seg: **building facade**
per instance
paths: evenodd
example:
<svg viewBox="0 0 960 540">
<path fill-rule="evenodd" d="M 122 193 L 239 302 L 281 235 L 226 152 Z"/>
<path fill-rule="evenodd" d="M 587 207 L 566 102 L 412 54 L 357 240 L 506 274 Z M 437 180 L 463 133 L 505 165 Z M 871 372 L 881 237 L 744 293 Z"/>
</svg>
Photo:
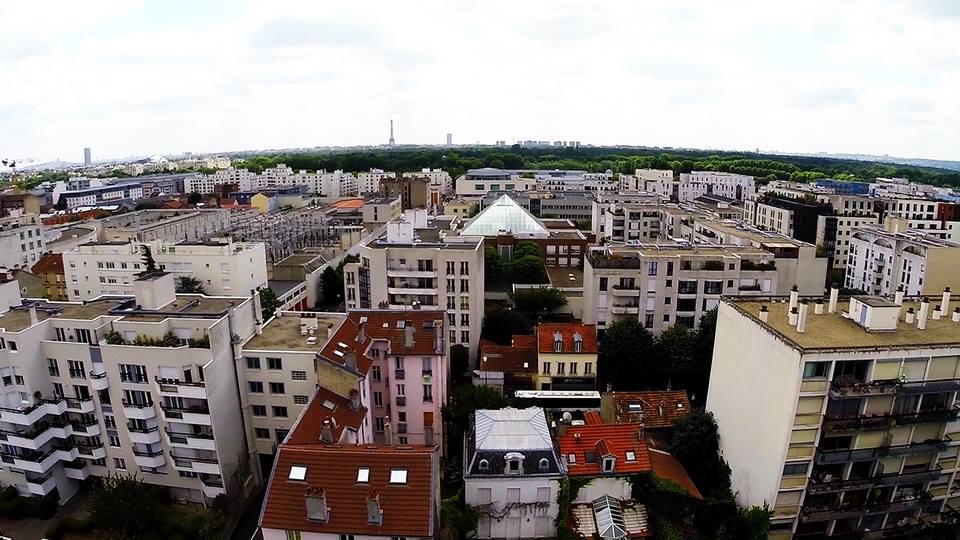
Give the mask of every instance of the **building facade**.
<svg viewBox="0 0 960 540">
<path fill-rule="evenodd" d="M 890 295 L 901 289 L 908 295 L 936 294 L 945 287 L 960 287 L 960 282 L 954 265 L 960 262 L 960 243 L 935 238 L 918 231 L 894 232 L 875 225 L 855 228 L 851 236 L 846 270 L 845 287 L 865 291 L 871 294 Z"/>
</svg>

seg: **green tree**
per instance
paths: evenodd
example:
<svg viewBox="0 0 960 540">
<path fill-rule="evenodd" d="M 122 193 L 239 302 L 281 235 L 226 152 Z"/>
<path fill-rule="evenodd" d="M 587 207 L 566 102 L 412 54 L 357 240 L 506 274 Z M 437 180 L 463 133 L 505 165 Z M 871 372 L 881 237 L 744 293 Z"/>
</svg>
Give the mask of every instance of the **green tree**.
<svg viewBox="0 0 960 540">
<path fill-rule="evenodd" d="M 524 284 L 533 283 L 543 283 L 547 282 L 544 261 L 540 256 L 525 255 L 519 258 L 514 258 L 509 264 L 509 277 L 511 282 Z"/>
<path fill-rule="evenodd" d="M 343 296 L 344 286 L 342 276 L 342 271 L 338 276 L 338 272 L 334 268 L 327 266 L 321 274 L 320 284 L 322 303 L 323 306 L 332 308 L 340 305 L 343 300 Z"/>
<path fill-rule="evenodd" d="M 655 380 L 655 369 L 653 365 L 653 338 L 649 331 L 635 319 L 623 319 L 615 322 L 607 328 L 599 344 L 598 369 L 598 383 L 601 389 L 610 383 L 615 391 L 637 390 L 651 387 L 651 380 Z"/>
<path fill-rule="evenodd" d="M 498 251 L 491 247 L 487 247 L 484 252 L 484 272 L 485 282 L 491 283 L 495 283 L 503 277 L 503 261 Z"/>
<path fill-rule="evenodd" d="M 187 202 L 191 205 L 195 205 L 202 202 L 203 198 L 201 194 L 197 192 L 192 192 L 188 197 Z"/>
<path fill-rule="evenodd" d="M 527 316 L 528 320 L 535 321 L 537 316 L 545 314 L 552 314 L 567 304 L 567 299 L 561 290 L 555 288 L 545 287 L 530 289 L 520 289 L 510 295 L 516 310 Z"/>
<path fill-rule="evenodd" d="M 509 400 L 499 392 L 487 386 L 460 385 L 454 387 L 449 397 L 448 404 L 442 407 L 442 416 L 447 427 L 448 440 L 457 442 L 450 445 L 447 461 L 453 463 L 459 463 L 462 457 L 462 445 L 457 443 L 463 440 L 463 436 L 470 423 L 471 416 L 477 409 L 500 409 L 509 405 Z"/>
<path fill-rule="evenodd" d="M 343 257 L 337 266 L 336 270 L 338 277 L 342 284 L 344 269 L 345 265 L 350 263 L 359 262 L 359 256 L 355 255 L 347 255 Z"/>
<path fill-rule="evenodd" d="M 497 307 L 487 311 L 484 318 L 482 328 L 481 337 L 497 344 L 507 346 L 511 344 L 512 336 L 526 334 L 530 333 L 530 325 L 527 319 L 522 314 L 515 310 Z"/>
<path fill-rule="evenodd" d="M 144 270 L 141 274 L 150 274 L 158 271 L 158 267 L 153 257 L 151 249 L 149 245 L 144 245 L 142 250 L 143 254 L 142 258 L 142 262 L 144 266 Z"/>
<path fill-rule="evenodd" d="M 263 320 L 265 321 L 272 317 L 281 304 L 274 291 L 267 287 L 260 287 L 258 290 L 261 305 Z"/>
<path fill-rule="evenodd" d="M 657 386 L 662 387 L 668 386 L 685 389 L 695 370 L 693 364 L 694 333 L 682 324 L 675 324 L 662 331 L 660 335 L 655 339 L 654 350 L 654 355 L 657 360 L 654 369 L 657 375 L 655 379 Z"/>
<path fill-rule="evenodd" d="M 660 478 L 651 472 L 644 472 L 633 476 L 630 480 L 631 484 L 631 494 L 634 499 L 645 504 L 652 529 L 656 532 L 656 538 L 667 540 L 683 540 L 684 536 L 683 531 L 685 519 L 691 512 L 694 502 L 686 490 L 671 480 Z"/>
<path fill-rule="evenodd" d="M 677 419 L 670 441 L 668 450 L 684 467 L 697 487 L 705 497 L 723 495 L 730 491 L 730 468 L 720 455 L 718 427 L 716 420 L 711 412 L 700 409 L 696 409 Z"/>
<path fill-rule="evenodd" d="M 88 502 L 90 518 L 98 528 L 119 539 L 137 539 L 146 537 L 155 529 L 166 498 L 164 490 L 157 485 L 144 483 L 141 479 L 135 476 L 123 476 L 111 474 L 96 481 L 93 485 Z"/>
<path fill-rule="evenodd" d="M 539 258 L 543 257 L 540 247 L 536 242 L 525 240 L 518 243 L 514 249 L 512 255 L 512 259 L 518 259 L 526 256 L 530 256 Z"/>
<path fill-rule="evenodd" d="M 467 373 L 469 366 L 469 350 L 465 345 L 457 344 L 450 347 L 450 372 L 451 378 L 455 383 L 462 380 Z"/>
<path fill-rule="evenodd" d="M 201 281 L 191 276 L 183 276 L 176 279 L 176 293 L 199 294 L 207 294 Z"/>
</svg>

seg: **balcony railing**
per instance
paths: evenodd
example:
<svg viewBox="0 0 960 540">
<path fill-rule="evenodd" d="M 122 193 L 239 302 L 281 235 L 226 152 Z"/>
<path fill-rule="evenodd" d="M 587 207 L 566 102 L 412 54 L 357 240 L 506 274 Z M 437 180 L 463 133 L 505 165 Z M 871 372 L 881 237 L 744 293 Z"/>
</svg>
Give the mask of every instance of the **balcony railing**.
<svg viewBox="0 0 960 540">
<path fill-rule="evenodd" d="M 209 407 L 205 406 L 194 406 L 183 408 L 162 405 L 161 407 L 166 417 L 176 419 L 182 419 L 184 413 L 201 414 L 209 414 L 210 412 Z"/>
<path fill-rule="evenodd" d="M 171 457 L 175 460 L 183 461 L 196 462 L 206 463 L 213 464 L 219 464 L 218 460 L 214 458 L 205 458 L 190 456 L 184 456 L 176 454 L 172 449 L 170 452 Z"/>
<path fill-rule="evenodd" d="M 156 377 L 155 380 L 159 385 L 180 386 L 205 387 L 205 383 L 196 381 L 183 381 L 179 379 L 173 378 L 166 378 Z"/>
<path fill-rule="evenodd" d="M 885 474 L 867 478 L 840 480 L 841 479 L 828 480 L 818 479 L 811 477 L 806 490 L 811 494 L 815 494 L 856 489 L 861 489 L 876 486 L 883 486 L 899 484 L 928 482 L 939 478 L 942 473 L 942 467 L 938 466 L 931 470 Z"/>
<path fill-rule="evenodd" d="M 93 399 L 92 395 L 87 397 L 79 398 L 65 398 L 68 408 L 73 409 L 81 409 L 84 403 L 91 402 Z"/>
<path fill-rule="evenodd" d="M 815 457 L 815 464 L 831 464 L 852 461 L 859 461 L 872 460 L 890 456 L 900 456 L 924 453 L 938 452 L 946 448 L 950 442 L 949 440 L 932 439 L 927 441 L 913 443 L 904 445 L 886 446 L 858 449 L 824 449 L 818 448 Z"/>
<path fill-rule="evenodd" d="M 890 501 L 872 502 L 853 504 L 824 505 L 820 506 L 804 506 L 801 510 L 801 521 L 819 521 L 837 519 L 856 516 L 866 513 L 898 512 L 915 509 L 926 504 L 932 497 L 929 493 L 924 491 L 913 497 Z"/>
<path fill-rule="evenodd" d="M 134 455 L 144 457 L 153 457 L 162 456 L 165 452 L 162 450 L 151 450 L 149 451 L 133 450 Z"/>
<path fill-rule="evenodd" d="M 21 431 L 7 430 L 0 429 L 0 440 L 7 441 L 9 436 L 17 437 L 25 439 L 34 440 L 48 430 L 54 428 L 64 428 L 71 424 L 64 420 L 58 419 L 56 420 L 41 422 L 34 425 L 29 429 Z"/>
<path fill-rule="evenodd" d="M 159 430 L 159 426 L 155 425 L 154 426 L 144 427 L 140 427 L 128 426 L 128 430 L 131 432 L 144 433 L 150 433 L 155 432 Z"/>
<path fill-rule="evenodd" d="M 198 439 L 213 440 L 215 436 L 211 433 L 192 433 L 176 432 L 169 429 L 171 428 L 165 428 L 165 431 L 172 441 L 176 439 L 183 439 L 183 441 L 174 441 L 177 442 L 185 443 L 187 439 L 191 438 Z"/>
<path fill-rule="evenodd" d="M 854 378 L 843 378 L 839 380 L 831 381 L 830 386 L 831 397 L 837 398 L 852 397 L 861 397 L 865 395 L 883 395 L 895 393 L 900 385 L 899 381 L 895 379 L 887 380 L 879 380 L 868 382 L 863 382 Z"/>
</svg>

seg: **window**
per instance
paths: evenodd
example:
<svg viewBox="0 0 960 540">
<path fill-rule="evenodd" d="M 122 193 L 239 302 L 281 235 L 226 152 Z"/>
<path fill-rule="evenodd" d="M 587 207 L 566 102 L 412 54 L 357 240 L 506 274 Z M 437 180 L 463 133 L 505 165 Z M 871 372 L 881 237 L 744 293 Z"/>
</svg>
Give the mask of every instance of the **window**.
<svg viewBox="0 0 960 540">
<path fill-rule="evenodd" d="M 261 369 L 260 359 L 259 357 L 246 357 L 247 369 Z"/>
<path fill-rule="evenodd" d="M 399 385 L 396 385 L 396 396 L 401 397 L 405 396 L 405 385 L 401 384 L 397 384 Z"/>
<path fill-rule="evenodd" d="M 648 275 L 653 276 L 657 275 L 658 265 L 659 264 L 655 261 L 651 262 L 648 262 Z"/>
<path fill-rule="evenodd" d="M 53 358 L 47 358 L 48 366 L 48 371 L 50 376 L 59 376 L 60 372 L 58 363 L 57 359 Z"/>
<path fill-rule="evenodd" d="M 71 378 L 82 379 L 86 379 L 86 374 L 84 370 L 84 366 L 82 361 L 74 360 L 68 360 L 69 374 Z M 13 347 L 14 342 L 10 340 L 11 350 L 14 350 Z"/>
<path fill-rule="evenodd" d="M 288 477 L 289 480 L 300 481 L 304 481 L 306 476 L 307 471 L 307 467 L 302 465 L 292 465 L 289 472 Z"/>
<path fill-rule="evenodd" d="M 549 460 L 545 458 L 541 458 L 538 463 L 539 468 L 542 472 L 549 469 Z M 539 488 L 538 491 L 539 493 Z"/>
<path fill-rule="evenodd" d="M 123 458 L 115 457 L 114 460 L 114 465 L 116 469 L 126 470 L 126 463 L 124 459 Z"/>
<path fill-rule="evenodd" d="M 432 384 L 423 384 L 423 402 L 433 402 L 432 388 Z"/>
<path fill-rule="evenodd" d="M 146 383 L 148 379 L 145 365 L 123 364 L 118 364 L 118 368 L 121 382 L 142 383 Z"/>
<path fill-rule="evenodd" d="M 284 418 L 288 417 L 287 411 L 287 407 L 283 406 L 272 406 L 273 417 Z"/>
<path fill-rule="evenodd" d="M 249 391 L 252 393 L 260 393 L 262 394 L 264 390 L 262 382 L 256 381 L 249 381 L 248 383 Z"/>
<path fill-rule="evenodd" d="M 355 540 L 355 538 L 353 534 L 339 534 L 338 536 L 338 540 Z"/>
<path fill-rule="evenodd" d="M 552 374 L 551 373 L 551 363 L 549 362 L 544 362 L 543 365 L 543 374 L 548 375 Z"/>
<path fill-rule="evenodd" d="M 389 481 L 390 484 L 407 484 L 407 469 L 391 469 Z"/>
<path fill-rule="evenodd" d="M 809 461 L 803 461 L 805 462 L 793 463 L 789 463 L 785 464 L 783 471 L 783 476 L 797 476 L 806 475 L 809 463 Z"/>
<path fill-rule="evenodd" d="M 469 335 L 469 331 L 467 330 L 462 330 L 461 333 L 461 343 L 468 343 L 470 340 Z"/>
<path fill-rule="evenodd" d="M 291 371 L 291 379 L 294 380 L 300 381 L 304 381 L 308 378 L 307 377 L 306 371 L 301 371 L 293 370 L 295 371 Z"/>
<path fill-rule="evenodd" d="M 481 459 L 478 464 L 479 470 L 485 472 L 489 470 L 489 461 L 486 459 Z"/>
<path fill-rule="evenodd" d="M 302 540 L 301 534 L 300 531 L 292 530 L 287 530 L 286 533 L 286 540 Z"/>
<path fill-rule="evenodd" d="M 377 391 L 376 391 L 374 392 L 373 393 L 373 403 L 374 407 L 382 407 L 383 405 L 383 397 L 381 392 Z"/>
<path fill-rule="evenodd" d="M 803 376 L 804 379 L 819 379 L 826 378 L 829 364 L 828 362 L 805 362 Z"/>
<path fill-rule="evenodd" d="M 564 362 L 558 362 L 557 365 L 557 374 L 560 375 L 564 375 L 566 370 L 566 363 Z"/>
<path fill-rule="evenodd" d="M 366 483 L 369 481 L 369 477 L 370 469 L 365 467 L 358 468 L 356 483 Z"/>
<path fill-rule="evenodd" d="M 306 395 L 294 395 L 294 403 L 300 405 L 305 405 L 309 402 L 309 397 Z"/>
<path fill-rule="evenodd" d="M 626 451 L 625 454 L 626 461 L 631 462 L 636 461 L 636 455 L 634 451 Z"/>
<path fill-rule="evenodd" d="M 268 369 L 273 370 L 282 370 L 282 360 L 279 358 L 269 358 L 268 356 L 267 361 L 268 365 Z"/>
<path fill-rule="evenodd" d="M 385 423 L 385 419 L 382 417 L 376 417 L 375 420 L 375 430 L 378 432 L 383 432 L 384 430 Z"/>
<path fill-rule="evenodd" d="M 578 366 L 576 362 L 571 362 L 570 365 L 569 375 L 577 375 L 578 367 L 576 366 Z"/>
<path fill-rule="evenodd" d="M 270 394 L 285 394 L 285 387 L 284 383 L 278 382 L 269 382 Z"/>
<path fill-rule="evenodd" d="M 602 468 L 603 472 L 614 472 L 614 467 L 615 459 L 612 457 L 605 457 L 602 461 Z"/>
<path fill-rule="evenodd" d="M 592 375 L 593 373 L 593 366 L 592 362 L 585 362 L 584 367 L 584 374 L 587 375 Z"/>
<path fill-rule="evenodd" d="M 256 417 L 266 417 L 267 413 L 266 406 L 262 405 L 252 405 L 251 407 L 252 415 Z"/>
<path fill-rule="evenodd" d="M 379 365 L 375 365 L 373 366 L 372 367 L 372 380 L 378 382 L 382 380 L 381 370 Z"/>
<path fill-rule="evenodd" d="M 109 445 L 112 447 L 117 447 L 117 448 L 121 447 L 121 442 L 119 436 L 113 435 L 109 435 Z"/>
<path fill-rule="evenodd" d="M 463 292 L 469 292 L 469 280 L 467 279 L 461 279 L 461 284 L 460 291 Z"/>
</svg>

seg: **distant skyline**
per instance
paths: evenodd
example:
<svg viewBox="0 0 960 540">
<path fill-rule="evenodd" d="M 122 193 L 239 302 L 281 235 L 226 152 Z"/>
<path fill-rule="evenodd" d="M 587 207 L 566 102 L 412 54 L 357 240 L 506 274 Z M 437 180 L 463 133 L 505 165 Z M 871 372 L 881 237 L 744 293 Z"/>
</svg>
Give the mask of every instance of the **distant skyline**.
<svg viewBox="0 0 960 540">
<path fill-rule="evenodd" d="M 865 154 L 959 160 L 960 124 L 960 4 L 949 0 L 809 2 L 784 6 L 741 2 L 436 2 L 307 2 L 214 0 L 210 2 L 93 0 L 82 2 L 0 2 L 4 31 L 0 35 L 0 158 L 83 161 L 83 148 L 91 147 L 94 160 L 127 156 L 276 148 L 386 144 L 393 118 L 397 144 L 442 144 L 451 132 L 457 144 L 503 140 L 575 140 L 597 145 L 631 145 Z"/>
</svg>

